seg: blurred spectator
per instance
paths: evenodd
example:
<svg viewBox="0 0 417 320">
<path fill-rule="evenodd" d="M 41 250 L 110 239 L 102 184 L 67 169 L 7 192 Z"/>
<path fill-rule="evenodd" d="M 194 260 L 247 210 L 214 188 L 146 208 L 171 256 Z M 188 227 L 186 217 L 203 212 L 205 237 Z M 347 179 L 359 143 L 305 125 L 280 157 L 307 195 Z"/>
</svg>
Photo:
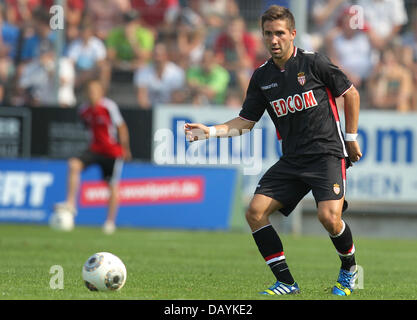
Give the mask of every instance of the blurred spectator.
<svg viewBox="0 0 417 320">
<path fill-rule="evenodd" d="M 264 63 L 271 58 L 271 56 L 265 46 L 263 41 L 263 37 L 261 33 L 259 32 L 252 32 L 252 36 L 255 42 L 255 53 L 256 51 L 255 58 L 254 67 L 256 68 L 260 66 Z"/>
<path fill-rule="evenodd" d="M 70 43 L 68 50 L 68 56 L 74 64 L 76 73 L 75 86 L 76 90 L 80 89 L 88 82 L 93 79 L 100 79 L 102 87 L 103 87 L 105 91 L 108 86 L 110 78 L 110 73 L 108 65 L 106 61 L 106 48 L 103 42 L 95 36 L 93 27 L 88 21 L 81 26 L 81 37 Z"/>
<path fill-rule="evenodd" d="M 91 22 L 95 24 L 95 35 L 99 38 L 104 41 L 108 37 L 108 33 L 114 28 L 121 25 L 123 22 L 123 14 L 127 12 L 130 7 L 129 0 L 86 0 L 86 13 L 88 18 Z"/>
<path fill-rule="evenodd" d="M 394 110 L 402 112 L 410 111 L 411 107 L 411 96 L 413 88 L 412 77 L 411 71 L 407 69 L 399 63 L 398 59 L 395 54 L 395 50 L 390 46 L 383 50 L 381 62 L 375 68 L 370 79 L 369 94 L 372 106 L 379 109 Z"/>
<path fill-rule="evenodd" d="M 337 23 L 337 27 L 332 30 L 326 40 L 327 53 L 332 62 L 343 69 L 343 70 L 355 86 L 357 89 L 361 88 L 371 74 L 373 66 L 372 56 L 373 50 L 369 39 L 367 33 L 359 29 L 351 28 L 350 23 L 353 14 L 347 7 L 341 14 Z"/>
<path fill-rule="evenodd" d="M 21 30 L 23 37 L 20 50 L 20 55 L 19 59 L 23 62 L 28 62 L 33 59 L 39 56 L 39 50 L 43 43 L 50 43 L 54 38 L 54 34 L 51 29 L 49 23 L 50 18 L 49 13 L 45 11 L 41 8 L 38 8 L 33 14 L 33 19 L 26 21 Z"/>
<path fill-rule="evenodd" d="M 84 0 L 66 0 L 65 3 L 65 34 L 67 43 L 71 43 L 71 42 L 79 37 L 79 27 L 82 23 L 83 15 L 85 5 Z M 53 0 L 48 0 L 52 3 L 53 3 Z"/>
<path fill-rule="evenodd" d="M 19 34 L 19 28 L 15 25 L 5 20 L 5 15 L 2 7 L 0 6 L 0 37 L 1 44 L 0 49 L 4 51 L 10 58 L 14 59 L 16 55 L 17 45 Z"/>
<path fill-rule="evenodd" d="M 83 15 L 84 5 L 84 0 L 66 0 L 65 3 L 65 11 L 66 27 L 78 26 L 81 25 Z"/>
<path fill-rule="evenodd" d="M 24 101 L 19 102 L 22 104 L 32 106 L 59 105 L 63 107 L 75 106 L 74 83 L 75 73 L 73 65 L 69 59 L 65 57 L 59 58 L 59 89 L 56 97 L 55 84 L 56 78 L 55 57 L 55 53 L 51 44 L 43 43 L 40 49 L 40 56 L 24 66 L 19 82 L 19 97 L 24 97 Z"/>
<path fill-rule="evenodd" d="M 413 79 L 413 83 L 417 83 L 417 9 L 415 9 L 413 13 L 411 26 L 410 30 L 405 33 L 402 38 L 402 45 L 403 47 L 401 57 L 402 55 L 402 61 L 407 69 L 412 72 Z M 412 97 L 412 109 L 417 111 L 417 90 L 413 90 Z"/>
<path fill-rule="evenodd" d="M 206 23 L 211 27 L 222 27 L 228 22 L 224 20 L 227 17 L 234 17 L 239 15 L 239 8 L 235 0 L 195 0 L 199 6 L 199 13 L 203 15 L 206 19 Z"/>
<path fill-rule="evenodd" d="M 228 23 L 230 18 L 240 16 L 239 7 L 236 0 L 191 0 L 189 4 L 193 9 L 195 11 L 203 17 L 207 30 L 206 43 L 208 47 L 213 47 L 216 40 L 219 34 L 221 33 Z"/>
<path fill-rule="evenodd" d="M 46 46 L 53 42 L 56 33 L 51 30 L 49 23 L 50 14 L 41 8 L 37 7 L 33 13 L 31 13 L 31 19 L 21 23 L 19 32 L 18 49 L 18 53 L 15 59 L 15 82 L 12 86 L 17 87 L 19 79 L 26 64 L 30 63 L 39 57 L 40 53 L 40 49 L 42 46 Z M 12 92 L 12 104 L 21 104 L 13 99 L 20 99 L 19 95 L 16 95 L 16 92 Z"/>
<path fill-rule="evenodd" d="M 240 91 L 239 91 L 235 89 L 228 89 L 225 101 L 225 105 L 229 108 L 236 109 L 241 109 L 243 103 L 243 99 L 241 95 Z"/>
<path fill-rule="evenodd" d="M 141 24 L 141 18 L 138 13 L 134 11 L 123 14 L 124 24 L 111 30 L 106 41 L 108 53 L 108 57 L 112 67 L 114 69 L 132 72 L 138 68 L 145 65 L 149 61 L 154 44 L 154 36 L 152 32 Z"/>
<path fill-rule="evenodd" d="M 189 6 L 181 9 L 178 16 L 175 20 L 171 38 L 175 41 L 170 42 L 169 49 L 172 60 L 184 69 L 186 69 L 191 65 L 195 65 L 201 62 L 201 61 L 205 47 L 205 36 L 206 32 L 203 19 L 193 10 Z"/>
<path fill-rule="evenodd" d="M 371 42 L 375 48 L 382 49 L 386 47 L 388 42 L 392 40 L 400 31 L 403 25 L 407 24 L 408 19 L 403 0 L 358 0 L 357 4 L 361 7 L 365 17 L 365 28 L 369 28 L 369 35 Z"/>
<path fill-rule="evenodd" d="M 312 0 L 312 16 L 315 28 L 321 32 L 325 33 L 329 31 L 336 26 L 338 20 L 343 11 L 345 11 L 345 8 L 351 6 L 351 1 L 341 0 Z"/>
<path fill-rule="evenodd" d="M 152 56 L 153 56 L 153 62 L 146 66 L 137 70 L 134 76 L 134 84 L 137 89 L 137 101 L 140 107 L 147 109 L 158 103 L 172 103 L 177 102 L 174 97 L 177 90 L 182 90 L 185 83 L 185 75 L 184 70 L 172 62 L 168 60 L 168 54 L 166 45 L 163 43 L 157 43 L 154 48 Z"/>
<path fill-rule="evenodd" d="M 155 1 L 143 0 L 131 0 L 131 4 L 133 9 L 139 12 L 143 20 L 144 25 L 150 28 L 156 32 L 170 32 L 169 28 L 172 24 L 177 16 L 180 8 L 178 0 L 159 0 Z"/>
<path fill-rule="evenodd" d="M 203 55 L 201 66 L 195 66 L 190 68 L 187 72 L 187 82 L 192 104 L 196 105 L 211 104 L 215 104 L 219 105 L 224 104 L 228 85 L 230 77 L 227 71 L 222 67 L 216 63 L 214 52 L 211 50 L 206 50 Z"/>
<path fill-rule="evenodd" d="M 83 15 L 84 3 L 85 0 L 65 0 L 63 2 L 64 6 L 66 29 L 70 26 L 79 26 L 81 23 Z M 56 0 L 30 0 L 35 3 L 33 7 L 40 8 L 45 12 L 49 12 L 51 7 L 55 4 Z"/>
<path fill-rule="evenodd" d="M 7 21 L 11 23 L 20 27 L 32 19 L 32 14 L 35 10 L 40 4 L 40 0 L 5 0 L 6 8 L 6 16 Z"/>
<path fill-rule="evenodd" d="M 197 0 L 199 6 L 202 14 L 208 19 L 207 22 L 213 21 L 209 19 L 214 19 L 217 17 L 222 17 L 224 16 L 226 12 L 227 4 L 229 0 Z M 223 21 L 220 21 L 221 25 L 223 25 Z"/>
<path fill-rule="evenodd" d="M 13 77 L 14 73 L 14 60 L 16 56 L 17 52 L 17 47 L 19 35 L 19 29 L 15 26 L 5 21 L 4 20 L 4 12 L 2 7 L 0 5 L 0 72 L 0 104 L 4 102 L 6 93 L 6 88 L 10 87 L 9 80 Z"/>
<path fill-rule="evenodd" d="M 312 22 L 310 30 L 310 44 L 314 51 L 320 51 L 324 45 L 323 41 L 324 39 L 323 35 L 327 34 L 330 31 L 337 26 L 337 21 L 346 8 L 351 5 L 351 1 L 341 0 L 312 0 Z"/>
<path fill-rule="evenodd" d="M 245 23 L 241 17 L 234 17 L 229 22 L 224 33 L 220 34 L 216 41 L 214 49 L 217 58 L 219 62 L 231 75 L 231 85 L 237 87 L 240 91 L 242 96 L 244 95 L 248 86 L 249 80 L 255 66 L 256 60 L 256 42 L 250 33 L 246 31 Z"/>
</svg>

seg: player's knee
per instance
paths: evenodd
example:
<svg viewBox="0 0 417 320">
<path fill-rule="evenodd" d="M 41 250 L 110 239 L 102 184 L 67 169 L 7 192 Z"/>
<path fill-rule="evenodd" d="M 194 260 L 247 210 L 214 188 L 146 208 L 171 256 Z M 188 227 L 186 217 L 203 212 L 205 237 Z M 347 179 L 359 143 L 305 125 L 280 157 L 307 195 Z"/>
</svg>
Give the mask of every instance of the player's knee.
<svg viewBox="0 0 417 320">
<path fill-rule="evenodd" d="M 249 207 L 246 212 L 245 216 L 247 221 L 250 226 L 259 222 L 263 219 L 265 215 L 264 212 L 263 212 L 252 207 Z"/>
<path fill-rule="evenodd" d="M 340 223 L 340 219 L 341 221 L 340 215 L 336 212 L 330 209 L 325 209 L 327 210 L 320 210 L 318 213 L 318 218 L 321 223 L 329 233 L 333 234 L 337 233 Z"/>
<path fill-rule="evenodd" d="M 71 172 L 78 172 L 82 171 L 83 165 L 83 164 L 79 159 L 75 158 L 70 158 L 68 161 L 68 166 Z"/>
</svg>

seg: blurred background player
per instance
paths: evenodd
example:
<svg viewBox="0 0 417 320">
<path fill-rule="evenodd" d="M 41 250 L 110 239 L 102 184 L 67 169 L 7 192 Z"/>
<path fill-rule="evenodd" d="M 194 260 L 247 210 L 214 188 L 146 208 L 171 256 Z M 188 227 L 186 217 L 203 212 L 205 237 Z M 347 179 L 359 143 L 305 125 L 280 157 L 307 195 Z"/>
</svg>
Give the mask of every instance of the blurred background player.
<svg viewBox="0 0 417 320">
<path fill-rule="evenodd" d="M 108 235 L 115 231 L 115 223 L 118 207 L 118 186 L 124 160 L 129 161 L 131 158 L 128 129 L 121 115 L 117 104 L 109 98 L 105 97 L 101 83 L 97 79 L 88 83 L 87 90 L 87 95 L 88 101 L 83 104 L 80 109 L 80 116 L 82 120 L 92 133 L 92 140 L 90 146 L 81 156 L 70 158 L 68 162 L 69 169 L 68 178 L 68 186 L 66 202 L 58 203 L 56 207 L 64 207 L 75 215 L 76 211 L 77 196 L 80 183 L 80 176 L 82 171 L 89 166 L 93 164 L 98 164 L 101 169 L 103 178 L 108 184 L 109 190 L 108 214 L 102 230 Z"/>
</svg>

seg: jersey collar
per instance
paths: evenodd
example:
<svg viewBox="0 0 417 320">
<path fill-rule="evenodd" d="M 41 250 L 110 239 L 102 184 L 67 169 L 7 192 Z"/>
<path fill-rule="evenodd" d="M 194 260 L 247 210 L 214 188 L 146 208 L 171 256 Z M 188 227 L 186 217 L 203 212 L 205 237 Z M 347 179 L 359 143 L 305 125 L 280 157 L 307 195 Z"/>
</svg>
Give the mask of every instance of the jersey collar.
<svg viewBox="0 0 417 320">
<path fill-rule="evenodd" d="M 286 68 L 287 68 L 289 63 L 290 63 L 294 60 L 298 53 L 298 49 L 295 45 L 294 47 L 293 53 L 290 57 L 286 62 L 284 68 L 285 69 L 282 69 L 274 63 L 273 59 L 271 58 L 270 60 L 273 65 L 281 72 L 285 72 Z"/>
</svg>

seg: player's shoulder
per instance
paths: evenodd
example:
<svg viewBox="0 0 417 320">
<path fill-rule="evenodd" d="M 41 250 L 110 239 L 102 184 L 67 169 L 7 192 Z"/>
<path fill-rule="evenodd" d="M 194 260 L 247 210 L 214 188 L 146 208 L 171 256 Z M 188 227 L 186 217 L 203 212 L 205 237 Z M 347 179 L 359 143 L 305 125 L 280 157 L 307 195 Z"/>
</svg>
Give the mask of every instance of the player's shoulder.
<svg viewBox="0 0 417 320">
<path fill-rule="evenodd" d="M 319 56 L 319 58 L 323 55 L 319 52 L 306 50 L 300 48 L 296 48 L 297 52 L 296 51 L 296 56 L 300 59 L 302 59 L 312 63 L 314 63 Z"/>
<path fill-rule="evenodd" d="M 273 63 L 272 58 L 267 60 L 255 69 L 252 75 L 252 78 L 255 80 L 259 79 L 264 75 L 269 72 L 270 72 L 271 68 L 273 65 Z"/>
<path fill-rule="evenodd" d="M 332 63 L 328 56 L 323 53 L 310 51 L 299 49 L 299 55 L 300 59 L 303 59 L 304 63 L 305 64 L 309 65 L 311 70 L 327 70 L 332 64 Z"/>
<path fill-rule="evenodd" d="M 103 97 L 101 103 L 105 108 L 110 109 L 114 109 L 114 108 L 118 109 L 118 106 L 116 102 L 110 98 L 108 97 Z"/>
<path fill-rule="evenodd" d="M 299 49 L 299 55 L 304 59 L 313 64 L 327 64 L 331 62 L 327 55 L 321 52 L 312 51 L 302 50 L 304 49 Z"/>
</svg>

